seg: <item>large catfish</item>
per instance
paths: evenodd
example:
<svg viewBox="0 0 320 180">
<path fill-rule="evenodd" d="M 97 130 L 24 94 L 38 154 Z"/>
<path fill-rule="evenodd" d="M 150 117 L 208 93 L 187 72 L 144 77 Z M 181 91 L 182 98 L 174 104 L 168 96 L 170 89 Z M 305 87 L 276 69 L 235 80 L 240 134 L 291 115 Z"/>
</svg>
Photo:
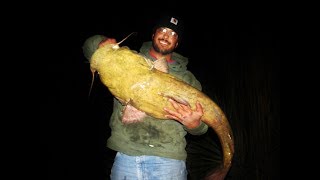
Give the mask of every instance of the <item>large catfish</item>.
<svg viewBox="0 0 320 180">
<path fill-rule="evenodd" d="M 186 83 L 167 73 L 160 71 L 153 67 L 153 62 L 125 46 L 119 48 L 118 44 L 108 44 L 97 49 L 92 56 L 90 60 L 90 68 L 93 73 L 97 71 L 102 82 L 114 96 L 123 102 L 128 102 L 137 109 L 144 112 L 148 115 L 161 119 L 165 119 L 166 112 L 164 111 L 164 107 L 173 108 L 169 100 L 170 98 L 182 102 L 187 102 L 194 110 L 197 100 L 201 103 L 204 113 L 201 120 L 214 130 L 218 136 L 223 150 L 223 162 L 220 167 L 215 170 L 207 179 L 224 179 L 230 168 L 234 152 L 233 134 L 228 121 L 224 113 L 216 103 L 207 96 L 207 95 Z"/>
</svg>

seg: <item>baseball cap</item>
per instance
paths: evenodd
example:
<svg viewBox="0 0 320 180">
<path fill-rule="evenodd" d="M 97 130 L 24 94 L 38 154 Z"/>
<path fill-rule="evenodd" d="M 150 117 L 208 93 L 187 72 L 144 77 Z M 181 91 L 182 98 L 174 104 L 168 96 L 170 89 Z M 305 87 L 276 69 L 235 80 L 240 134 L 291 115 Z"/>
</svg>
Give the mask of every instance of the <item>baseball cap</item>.
<svg viewBox="0 0 320 180">
<path fill-rule="evenodd" d="M 165 15 L 166 16 L 162 16 L 156 24 L 154 28 L 154 31 L 159 28 L 162 27 L 170 28 L 171 29 L 177 33 L 179 37 L 179 40 L 182 36 L 183 32 L 183 23 L 181 18 L 177 16 L 173 16 Z"/>
</svg>

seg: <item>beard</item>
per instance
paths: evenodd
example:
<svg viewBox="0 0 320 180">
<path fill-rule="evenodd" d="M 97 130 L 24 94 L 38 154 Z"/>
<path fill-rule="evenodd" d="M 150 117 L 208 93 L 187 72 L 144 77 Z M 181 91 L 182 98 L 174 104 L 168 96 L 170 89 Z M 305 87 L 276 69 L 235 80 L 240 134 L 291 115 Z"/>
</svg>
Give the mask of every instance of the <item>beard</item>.
<svg viewBox="0 0 320 180">
<path fill-rule="evenodd" d="M 164 49 L 159 46 L 156 41 L 157 40 L 153 40 L 153 41 L 152 45 L 155 51 L 162 54 L 162 55 L 166 55 L 172 53 L 174 51 L 174 47 L 172 47 L 168 49 Z"/>
</svg>

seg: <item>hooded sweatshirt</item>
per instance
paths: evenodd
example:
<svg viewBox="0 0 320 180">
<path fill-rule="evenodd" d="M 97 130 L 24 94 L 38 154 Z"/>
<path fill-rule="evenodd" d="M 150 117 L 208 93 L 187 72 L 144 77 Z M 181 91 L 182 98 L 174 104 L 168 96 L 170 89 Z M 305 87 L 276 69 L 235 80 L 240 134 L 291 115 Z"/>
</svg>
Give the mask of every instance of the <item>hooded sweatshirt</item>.
<svg viewBox="0 0 320 180">
<path fill-rule="evenodd" d="M 184 126 L 179 122 L 174 120 L 161 120 L 147 115 L 141 122 L 126 124 L 122 123 L 122 118 L 124 106 L 115 98 L 113 108 L 113 112 L 111 116 L 109 124 L 111 129 L 111 135 L 107 141 L 107 146 L 111 149 L 133 156 L 147 155 L 154 156 L 158 156 L 180 160 L 184 160 L 185 162 L 187 156 L 185 135 L 189 132 L 190 134 L 197 135 L 203 134 L 207 131 L 208 127 L 206 124 L 201 121 L 201 123 L 197 128 L 189 129 Z M 172 55 L 173 62 L 168 64 L 169 68 L 169 73 L 196 88 L 202 90 L 201 84 L 190 71 L 187 70 L 188 59 L 180 54 L 174 52 Z M 151 60 L 156 60 L 149 54 L 152 44 L 151 40 L 150 42 L 145 42 L 140 49 L 140 53 Z"/>
</svg>

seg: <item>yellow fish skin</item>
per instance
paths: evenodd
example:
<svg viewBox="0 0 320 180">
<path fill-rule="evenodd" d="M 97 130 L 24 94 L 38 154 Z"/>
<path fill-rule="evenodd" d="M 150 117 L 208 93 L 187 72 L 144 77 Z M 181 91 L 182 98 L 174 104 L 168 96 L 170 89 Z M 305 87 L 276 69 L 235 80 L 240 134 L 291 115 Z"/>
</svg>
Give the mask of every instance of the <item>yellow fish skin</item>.
<svg viewBox="0 0 320 180">
<path fill-rule="evenodd" d="M 149 60 L 136 52 L 131 50 L 127 46 L 120 47 L 116 44 L 107 44 L 95 51 L 90 60 L 90 67 L 92 72 L 98 72 L 101 81 L 115 97 L 124 102 L 128 102 L 137 109 L 144 112 L 149 115 L 161 119 L 165 119 L 166 112 L 163 110 L 165 107 L 173 109 L 169 100 L 170 98 L 182 100 L 186 102 L 194 109 L 197 101 L 201 103 L 204 113 L 201 120 L 214 130 L 218 136 L 223 150 L 223 164 L 206 178 L 211 179 L 224 179 L 228 172 L 231 166 L 234 153 L 234 145 L 232 129 L 224 113 L 218 105 L 204 93 L 186 83 L 167 73 L 158 70 L 151 65 Z"/>
</svg>

